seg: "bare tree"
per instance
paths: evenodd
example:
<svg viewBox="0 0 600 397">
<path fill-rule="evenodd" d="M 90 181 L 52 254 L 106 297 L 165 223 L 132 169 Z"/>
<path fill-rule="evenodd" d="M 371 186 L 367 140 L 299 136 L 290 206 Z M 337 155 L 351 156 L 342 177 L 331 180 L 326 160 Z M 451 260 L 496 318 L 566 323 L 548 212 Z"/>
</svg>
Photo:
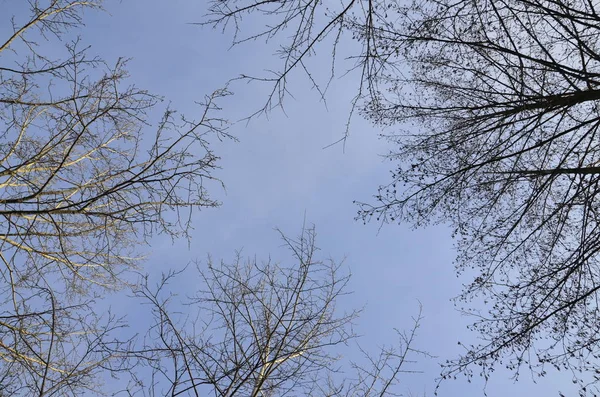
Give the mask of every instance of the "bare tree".
<svg viewBox="0 0 600 397">
<path fill-rule="evenodd" d="M 205 268 L 198 264 L 201 285 L 206 287 L 184 303 L 184 312 L 172 308 L 174 295 L 168 291 L 178 272 L 167 272 L 156 286 L 150 285 L 146 277 L 135 294 L 152 308 L 154 324 L 146 337 L 146 344 L 142 349 L 149 370 L 133 378 L 130 392 L 137 390 L 145 395 L 167 395 L 264 396 L 302 395 L 317 396 L 392 396 L 398 390 L 394 387 L 410 360 L 409 355 L 417 354 L 412 345 L 421 317 L 416 318 L 412 332 L 408 334 L 399 333 L 400 341 L 395 348 L 385 348 L 375 357 L 367 356 L 367 365 L 352 364 L 353 375 L 341 374 L 339 361 L 342 348 L 355 338 L 351 325 L 359 311 L 343 312 L 336 307 L 338 298 L 345 294 L 349 275 L 340 275 L 340 263 L 318 260 L 314 229 L 305 229 L 297 241 L 281 235 L 292 256 L 293 264 L 283 265 L 271 261 L 259 262 L 254 258 L 244 261 L 238 251 L 235 262 L 215 264 L 210 260 Z"/>
<path fill-rule="evenodd" d="M 15 33 L 0 47 L 3 52 L 15 47 L 14 53 L 20 56 L 15 66 L 1 68 L 0 96 L 2 128 L 0 215 L 5 219 L 1 248 L 9 286 L 23 282 L 37 285 L 52 275 L 64 280 L 68 289 L 76 289 L 82 282 L 87 288 L 91 282 L 106 287 L 114 286 L 118 270 L 135 262 L 132 247 L 154 230 L 172 235 L 185 234 L 189 226 L 189 218 L 164 215 L 167 209 L 216 206 L 208 196 L 204 185 L 215 166 L 216 159 L 205 139 L 207 132 L 222 134 L 223 120 L 211 118 L 209 113 L 216 108 L 214 99 L 227 93 L 220 91 L 207 98 L 197 122 L 185 119 L 178 123 L 172 110 L 167 110 L 153 134 L 146 120 L 148 111 L 155 108 L 159 98 L 133 86 L 124 86 L 127 74 L 121 59 L 112 68 L 98 58 L 89 59 L 77 41 L 67 45 L 66 60 L 52 60 L 37 51 L 37 43 L 28 39 L 29 30 L 38 29 L 34 37 L 58 35 L 80 23 L 82 8 L 98 6 L 98 2 L 50 1 L 44 9 L 36 1 L 31 4 L 33 18 L 14 28 Z"/>
<path fill-rule="evenodd" d="M 350 58 L 353 62 L 349 68 L 358 70 L 360 76 L 345 132 L 339 141 L 345 141 L 348 135 L 350 122 L 364 95 L 374 94 L 373 80 L 369 77 L 378 73 L 380 60 L 374 37 L 379 21 L 379 14 L 384 6 L 383 1 L 353 0 L 337 2 L 325 2 L 318 0 L 299 1 L 293 0 L 274 1 L 268 0 L 227 0 L 209 2 L 208 12 L 203 21 L 197 24 L 222 29 L 232 28 L 234 32 L 233 44 L 238 45 L 261 40 L 278 44 L 276 55 L 280 57 L 282 63 L 280 68 L 268 68 L 268 74 L 254 76 L 243 74 L 233 80 L 256 81 L 271 84 L 271 90 L 261 107 L 251 114 L 249 118 L 268 112 L 278 107 L 283 107 L 285 97 L 290 91 L 289 85 L 290 77 L 297 71 L 302 73 L 319 95 L 321 100 L 326 101 L 328 88 L 336 75 L 340 56 Z M 324 47 L 331 52 L 331 64 L 329 68 L 323 68 L 323 64 L 311 65 L 310 58 L 318 53 Z M 362 50 L 359 54 L 349 53 L 343 45 L 343 38 L 347 35 L 361 39 Z M 259 23 L 245 24 L 244 18 L 256 14 L 264 18 L 264 24 Z M 343 69 L 345 75 L 349 70 Z"/>
<path fill-rule="evenodd" d="M 123 372 L 127 373 L 135 363 L 125 353 L 133 348 L 133 341 L 116 338 L 127 325 L 123 319 L 117 318 L 108 311 L 102 314 L 95 314 L 99 307 L 92 301 L 66 305 L 53 297 L 52 291 L 46 288 L 39 288 L 28 295 L 18 312 L 0 315 L 0 345 L 2 361 L 0 368 L 0 396 L 70 396 L 95 394 L 107 387 L 103 379 Z"/>
<path fill-rule="evenodd" d="M 228 93 L 224 89 L 207 97 L 196 119 L 186 119 L 168 108 L 158 123 L 151 122 L 161 98 L 129 84 L 125 60 L 118 60 L 112 65 L 98 57 L 89 56 L 87 50 L 73 34 L 82 23 L 83 13 L 102 7 L 100 1 L 50 0 L 31 0 L 15 5 L 18 14 L 0 13 L 0 25 L 13 28 L 0 41 L 0 219 L 0 394 L 53 395 L 77 394 L 90 386 L 95 369 L 109 366 L 107 359 L 116 357 L 104 336 L 121 324 L 114 317 L 96 321 L 90 306 L 95 293 L 124 286 L 122 272 L 134 266 L 141 256 L 139 245 L 155 232 L 175 237 L 187 235 L 193 208 L 217 206 L 205 190 L 218 161 L 208 145 L 208 134 L 225 135 L 225 121 L 212 115 L 218 108 L 214 101 Z"/>
<path fill-rule="evenodd" d="M 477 316 L 474 327 L 487 342 L 468 347 L 464 356 L 448 365 L 443 374 L 446 378 L 460 371 L 470 376 L 474 367 L 486 378 L 501 362 L 517 373 L 524 366 L 543 377 L 549 367 L 582 373 L 593 382 L 598 371 L 600 319 L 598 293 L 600 224 L 598 214 L 599 150 L 600 20 L 598 4 L 585 0 L 480 0 L 442 1 L 348 0 L 337 9 L 323 10 L 320 2 L 276 1 L 258 2 L 214 1 L 212 22 L 236 22 L 247 13 L 262 14 L 271 19 L 262 32 L 268 39 L 290 28 L 294 35 L 281 46 L 286 60 L 274 82 L 279 88 L 292 68 L 304 68 L 303 62 L 324 37 L 346 31 L 363 44 L 362 51 L 355 55 L 363 69 L 362 110 L 367 117 L 391 130 L 389 159 L 398 163 L 390 183 L 381 187 L 374 203 L 361 203 L 359 218 L 384 222 L 407 222 L 416 226 L 445 221 L 454 228 L 459 254 L 456 264 L 459 272 L 473 269 L 477 275 L 459 298 L 463 309 Z M 474 312 L 471 300 L 481 300 L 486 309 Z M 579 378 L 583 393 L 590 387 Z"/>
<path fill-rule="evenodd" d="M 384 221 L 407 221 L 418 225 L 440 220 L 454 225 L 459 253 L 457 270 L 475 269 L 476 275 L 459 300 L 468 304 L 465 310 L 477 316 L 473 326 L 487 342 L 467 348 L 465 355 L 445 368 L 444 377 L 460 371 L 472 376 L 474 363 L 481 368 L 476 371 L 486 378 L 501 361 L 518 375 L 522 366 L 543 377 L 549 367 L 584 373 L 579 380 L 583 392 L 599 363 L 597 285 L 599 265 L 597 207 L 599 122 L 597 86 L 599 74 L 597 7 L 587 2 L 540 1 L 460 2 L 446 2 L 397 8 L 405 22 L 394 32 L 382 32 L 378 39 L 383 50 L 395 54 L 412 69 L 408 77 L 382 74 L 379 81 L 388 86 L 395 97 L 379 97 L 369 103 L 367 113 L 379 123 L 401 125 L 404 130 L 389 138 L 399 149 L 393 149 L 390 158 L 401 162 L 390 185 L 381 188 L 377 205 L 362 206 L 364 219 L 374 216 Z M 485 313 L 469 308 L 474 298 L 488 305 Z"/>
</svg>

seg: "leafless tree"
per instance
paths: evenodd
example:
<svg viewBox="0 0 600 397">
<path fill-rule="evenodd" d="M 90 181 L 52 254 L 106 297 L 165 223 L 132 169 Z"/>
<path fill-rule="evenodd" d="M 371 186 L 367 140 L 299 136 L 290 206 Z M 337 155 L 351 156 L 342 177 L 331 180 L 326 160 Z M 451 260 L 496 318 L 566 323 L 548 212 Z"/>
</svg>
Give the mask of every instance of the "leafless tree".
<svg viewBox="0 0 600 397">
<path fill-rule="evenodd" d="M 141 350 L 148 368 L 142 375 L 134 377 L 129 391 L 152 395 L 278 396 L 289 395 L 325 396 L 395 396 L 400 373 L 409 372 L 406 367 L 418 351 L 412 347 L 421 316 L 415 319 L 414 327 L 409 334 L 399 333 L 400 341 L 395 348 L 383 348 L 378 356 L 367 356 L 366 365 L 353 364 L 351 370 L 355 375 L 341 374 L 339 361 L 342 347 L 353 340 L 352 323 L 359 311 L 342 312 L 336 300 L 345 294 L 349 276 L 340 274 L 340 264 L 330 260 L 320 260 L 317 254 L 314 229 L 305 229 L 299 239 L 282 238 L 291 252 L 293 264 L 284 265 L 270 261 L 258 262 L 255 258 L 244 261 L 239 251 L 233 263 L 214 264 L 210 258 L 207 267 L 198 264 L 199 284 L 206 287 L 184 303 L 185 310 L 173 309 L 176 303 L 169 284 L 177 277 L 177 272 L 168 272 L 155 287 L 145 279 L 135 295 L 150 305 L 155 320 Z"/>
<path fill-rule="evenodd" d="M 21 303 L 19 311 L 0 316 L 0 344 L 2 363 L 0 367 L 0 396 L 68 396 L 96 394 L 106 388 L 105 378 L 129 371 L 134 363 L 126 353 L 133 348 L 132 340 L 116 338 L 127 325 L 123 319 L 117 318 L 108 311 L 102 314 L 96 314 L 98 307 L 92 300 L 67 306 L 54 298 L 51 290 L 43 287 L 29 293 L 26 301 Z"/>
<path fill-rule="evenodd" d="M 187 235 L 193 208 L 217 206 L 205 189 L 218 160 L 207 144 L 208 134 L 225 135 L 225 120 L 214 118 L 215 100 L 228 93 L 223 89 L 206 98 L 196 120 L 181 117 L 169 108 L 157 123 L 151 121 L 161 99 L 129 83 L 124 59 L 111 64 L 91 55 L 75 35 L 85 13 L 101 7 L 101 1 L 49 0 L 28 0 L 15 5 L 18 14 L 0 13 L 0 24 L 7 36 L 0 39 L 0 238 L 0 394 L 55 395 L 77 394 L 91 384 L 87 380 L 114 355 L 103 337 L 121 323 L 112 317 L 96 321 L 90 306 L 95 293 L 123 287 L 122 272 L 134 266 L 141 256 L 139 245 L 155 232 L 177 237 Z"/>
<path fill-rule="evenodd" d="M 277 88 L 294 67 L 299 68 L 324 36 L 347 32 L 364 45 L 356 55 L 363 70 L 362 112 L 376 123 L 388 127 L 389 159 L 399 164 L 392 174 L 392 181 L 381 188 L 374 203 L 361 203 L 359 218 L 384 222 L 406 222 L 418 226 L 441 221 L 453 226 L 459 254 L 456 264 L 459 272 L 474 270 L 476 275 L 458 300 L 463 309 L 477 316 L 474 327 L 487 342 L 467 348 L 465 355 L 445 368 L 444 377 L 463 372 L 470 376 L 474 367 L 485 377 L 501 362 L 517 373 L 524 366 L 543 377 L 549 367 L 582 373 L 593 382 L 600 365 L 598 290 L 600 225 L 598 214 L 599 152 L 600 19 L 598 3 L 585 0 L 461 0 L 409 1 L 383 0 L 347 1 L 327 12 L 320 1 L 216 1 L 210 21 L 235 23 L 246 14 L 262 14 L 269 18 L 263 35 L 282 37 L 285 62 L 275 80 Z M 485 309 L 474 312 L 471 301 L 483 302 Z M 291 29 L 293 38 L 287 40 L 279 33 Z M 579 378 L 583 393 L 590 387 Z"/>
<path fill-rule="evenodd" d="M 271 85 L 271 90 L 261 107 L 251 114 L 250 118 L 283 106 L 285 96 L 290 94 L 289 82 L 292 75 L 297 71 L 302 73 L 318 93 L 321 100 L 326 101 L 328 88 L 336 75 L 340 56 L 350 58 L 353 62 L 349 68 L 358 70 L 361 77 L 357 89 L 357 94 L 353 100 L 348 124 L 364 95 L 375 91 L 370 76 L 377 74 L 380 61 L 376 44 L 374 38 L 383 4 L 379 1 L 355 0 L 335 2 L 287 0 L 227 0 L 223 1 L 210 1 L 207 15 L 199 25 L 225 29 L 231 28 L 234 32 L 233 44 L 238 45 L 256 41 L 264 41 L 278 43 L 277 55 L 282 61 L 280 69 L 270 67 L 266 75 L 251 75 L 243 74 L 233 80 L 258 81 Z M 362 50 L 359 54 L 349 53 L 344 46 L 342 38 L 348 34 L 355 38 L 361 38 Z M 323 63 L 311 65 L 310 58 L 318 53 L 324 47 L 331 52 L 331 63 L 329 68 L 324 68 Z M 245 17 L 257 14 L 264 18 L 264 23 L 244 24 Z M 349 124 L 340 140 L 344 141 L 347 137 L 349 130 Z M 315 73 L 315 69 L 319 69 L 319 73 Z M 349 71 L 344 69 L 344 75 Z"/>
</svg>

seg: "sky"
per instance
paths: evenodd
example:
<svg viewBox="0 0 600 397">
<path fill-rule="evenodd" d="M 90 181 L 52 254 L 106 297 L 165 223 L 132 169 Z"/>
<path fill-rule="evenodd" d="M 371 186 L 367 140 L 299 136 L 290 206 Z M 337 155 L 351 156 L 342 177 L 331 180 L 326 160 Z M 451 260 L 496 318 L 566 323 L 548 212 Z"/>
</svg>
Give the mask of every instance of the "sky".
<svg viewBox="0 0 600 397">
<path fill-rule="evenodd" d="M 357 209 L 352 200 L 369 201 L 379 185 L 388 181 L 391 166 L 380 157 L 387 151 L 387 143 L 377 137 L 382 131 L 356 116 L 345 146 L 324 147 L 340 138 L 343 131 L 357 83 L 351 76 L 333 81 L 326 106 L 302 78 L 298 76 L 291 81 L 293 97 L 286 98 L 285 111 L 276 110 L 265 116 L 234 124 L 229 131 L 239 140 L 214 141 L 212 148 L 221 159 L 217 176 L 225 183 L 225 190 L 214 184 L 212 194 L 222 202 L 221 208 L 201 210 L 195 214 L 191 243 L 158 237 L 152 239 L 143 271 L 156 275 L 168 268 L 182 266 L 196 259 L 204 260 L 208 254 L 217 259 L 230 259 L 240 247 L 244 254 L 285 259 L 287 255 L 274 228 L 279 228 L 290 235 L 298 234 L 305 219 L 316 226 L 319 246 L 325 254 L 338 259 L 343 258 L 352 275 L 350 290 L 355 292 L 341 303 L 350 307 L 366 307 L 355 329 L 362 335 L 361 345 L 367 349 L 394 343 L 394 328 L 409 329 L 421 302 L 424 316 L 415 347 L 438 357 L 433 359 L 420 358 L 411 368 L 423 373 L 404 375 L 397 391 L 432 395 L 439 369 L 438 362 L 453 358 L 461 351 L 457 341 L 470 342 L 474 338 L 466 329 L 469 320 L 456 311 L 451 300 L 468 280 L 455 277 L 453 263 L 455 253 L 449 229 L 443 225 L 414 230 L 407 225 L 380 225 L 354 220 Z M 90 52 L 113 62 L 120 57 L 131 58 L 128 69 L 135 84 L 165 97 L 175 108 L 190 116 L 199 110 L 194 103 L 241 73 L 259 72 L 278 66 L 273 47 L 259 41 L 231 49 L 231 34 L 191 24 L 202 20 L 207 3 L 195 0 L 109 0 L 104 4 L 108 13 L 88 12 L 85 26 L 80 32 L 83 43 L 91 45 Z M 485 387 L 488 396 L 557 396 L 560 389 L 566 396 L 575 395 L 569 374 L 553 374 L 536 385 L 525 374 L 517 384 L 509 379 L 510 374 L 499 369 Z M 221 103 L 224 117 L 234 121 L 252 112 L 265 101 L 269 86 L 237 83 L 229 86 L 235 94 Z M 473 397 L 484 395 L 484 385 L 477 379 L 471 384 L 460 378 L 442 384 L 438 395 Z M 194 283 L 183 279 L 178 287 L 182 291 L 194 291 Z M 325 56 L 314 60 L 316 66 L 330 67 Z M 12 6 L 9 2 L 0 2 L 2 8 Z"/>
</svg>

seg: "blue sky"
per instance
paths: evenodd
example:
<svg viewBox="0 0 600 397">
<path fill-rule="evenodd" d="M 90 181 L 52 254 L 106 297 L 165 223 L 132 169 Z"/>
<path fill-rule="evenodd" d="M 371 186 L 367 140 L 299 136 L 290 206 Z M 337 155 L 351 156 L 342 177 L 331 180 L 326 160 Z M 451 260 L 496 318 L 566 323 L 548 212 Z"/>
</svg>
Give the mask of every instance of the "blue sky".
<svg viewBox="0 0 600 397">
<path fill-rule="evenodd" d="M 326 107 L 301 78 L 291 81 L 294 98 L 287 98 L 285 112 L 276 110 L 264 117 L 233 125 L 230 131 L 239 141 L 215 142 L 213 148 L 221 158 L 219 176 L 226 185 L 226 192 L 214 186 L 212 194 L 223 202 L 220 208 L 195 213 L 192 243 L 154 238 L 144 270 L 156 275 L 169 266 L 182 266 L 196 258 L 204 259 L 209 252 L 215 258 L 232 258 L 235 249 L 243 248 L 245 254 L 265 257 L 270 253 L 274 259 L 285 257 L 275 226 L 292 235 L 300 231 L 304 217 L 317 226 L 318 245 L 333 258 L 347 257 L 346 263 L 353 275 L 351 288 L 355 293 L 342 304 L 367 308 L 357 326 L 362 345 L 368 349 L 395 342 L 393 328 L 411 328 L 410 317 L 418 312 L 418 301 L 422 302 L 424 318 L 416 346 L 440 358 L 422 359 L 412 368 L 423 370 L 423 374 L 406 375 L 399 391 L 425 392 L 431 396 L 439 369 L 437 362 L 454 357 L 459 351 L 458 340 L 469 341 L 471 337 L 465 327 L 469 320 L 455 311 L 450 298 L 456 295 L 465 279 L 457 279 L 453 270 L 454 253 L 449 230 L 442 226 L 413 230 L 405 225 L 388 225 L 379 230 L 376 223 L 364 225 L 354 219 L 357 209 L 352 200 L 368 201 L 379 184 L 387 182 L 390 166 L 378 156 L 386 151 L 386 142 L 378 139 L 379 130 L 357 117 L 343 152 L 341 145 L 322 149 L 341 136 L 356 87 L 352 77 L 333 81 Z M 106 2 L 107 13 L 88 13 L 85 27 L 81 32 L 83 43 L 92 45 L 90 52 L 113 62 L 119 57 L 132 58 L 129 67 L 133 83 L 165 97 L 182 113 L 193 115 L 196 110 L 194 102 L 239 74 L 277 67 L 277 58 L 272 56 L 274 48 L 259 42 L 230 49 L 231 35 L 188 23 L 202 20 L 206 3 L 192 0 L 110 0 Z M 575 394 L 568 374 L 552 374 L 540 384 L 533 384 L 525 374 L 516 385 L 506 372 L 498 371 L 486 387 L 487 396 L 517 396 Z M 235 95 L 222 102 L 224 117 L 235 120 L 250 113 L 265 101 L 269 86 L 238 83 L 230 86 Z M 445 382 L 438 393 L 442 396 L 483 396 L 483 383 L 460 380 Z M 192 282 L 178 286 L 183 291 L 194 291 Z M 324 69 L 329 67 L 327 56 L 314 62 L 322 62 Z"/>
</svg>

